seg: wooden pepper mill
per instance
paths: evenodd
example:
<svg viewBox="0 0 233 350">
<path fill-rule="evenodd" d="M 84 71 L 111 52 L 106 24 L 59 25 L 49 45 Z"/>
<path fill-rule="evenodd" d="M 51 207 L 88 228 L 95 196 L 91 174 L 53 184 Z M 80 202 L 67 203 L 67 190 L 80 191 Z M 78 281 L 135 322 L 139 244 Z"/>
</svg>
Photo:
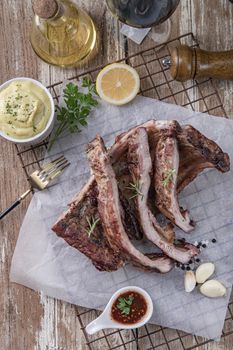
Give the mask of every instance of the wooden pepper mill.
<svg viewBox="0 0 233 350">
<path fill-rule="evenodd" d="M 171 57 L 168 57 L 163 60 L 163 65 L 166 67 L 170 67 L 170 71 L 173 79 L 180 81 L 185 81 L 190 79 L 207 78 L 211 77 L 212 78 L 222 79 L 233 80 L 233 50 L 228 51 L 216 52 L 212 52 L 203 50 L 199 48 L 191 48 L 185 45 L 180 46 L 175 48 L 171 51 Z"/>
</svg>

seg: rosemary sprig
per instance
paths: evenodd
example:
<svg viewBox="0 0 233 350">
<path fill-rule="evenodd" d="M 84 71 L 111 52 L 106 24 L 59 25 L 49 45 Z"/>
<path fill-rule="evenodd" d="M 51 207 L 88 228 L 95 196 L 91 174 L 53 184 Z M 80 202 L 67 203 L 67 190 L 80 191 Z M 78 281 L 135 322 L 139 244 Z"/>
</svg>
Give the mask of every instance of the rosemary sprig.
<svg viewBox="0 0 233 350">
<path fill-rule="evenodd" d="M 88 224 L 88 229 L 86 229 L 86 232 L 89 238 L 91 235 L 94 231 L 97 225 L 97 223 L 101 220 L 99 219 L 100 218 L 96 219 L 92 216 L 90 219 L 87 217 L 86 216 L 86 220 Z"/>
<path fill-rule="evenodd" d="M 129 315 L 131 310 L 132 303 L 134 299 L 134 297 L 130 295 L 128 298 L 121 298 L 123 297 L 118 298 L 119 303 L 116 305 L 117 307 L 121 312 L 121 314 Z"/>
<path fill-rule="evenodd" d="M 166 174 L 166 175 L 163 181 L 162 180 L 163 187 L 167 187 L 169 183 L 173 180 L 174 175 L 176 172 L 176 170 L 175 169 L 171 169 L 167 171 Z"/>
<path fill-rule="evenodd" d="M 143 193 L 141 192 L 140 183 L 139 185 L 139 180 L 134 181 L 136 182 L 129 183 L 129 186 L 124 187 L 132 192 L 132 196 L 128 199 L 132 199 L 138 196 L 141 196 L 143 200 Z"/>
</svg>

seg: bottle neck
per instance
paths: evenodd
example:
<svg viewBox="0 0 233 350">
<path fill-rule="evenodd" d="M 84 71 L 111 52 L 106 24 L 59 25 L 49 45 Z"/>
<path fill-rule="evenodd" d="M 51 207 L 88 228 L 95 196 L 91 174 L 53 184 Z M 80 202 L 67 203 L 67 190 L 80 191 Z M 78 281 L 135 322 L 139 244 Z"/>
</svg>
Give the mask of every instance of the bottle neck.
<svg viewBox="0 0 233 350">
<path fill-rule="evenodd" d="M 64 7 L 62 3 L 58 0 L 56 0 L 58 6 L 57 11 L 54 15 L 54 16 L 48 19 L 49 21 L 53 21 L 57 19 L 58 19 L 63 16 L 64 12 Z"/>
<path fill-rule="evenodd" d="M 35 15 L 39 17 L 42 20 L 52 20 L 58 17 L 61 17 L 63 13 L 63 0 L 33 0 L 33 8 Z"/>
</svg>

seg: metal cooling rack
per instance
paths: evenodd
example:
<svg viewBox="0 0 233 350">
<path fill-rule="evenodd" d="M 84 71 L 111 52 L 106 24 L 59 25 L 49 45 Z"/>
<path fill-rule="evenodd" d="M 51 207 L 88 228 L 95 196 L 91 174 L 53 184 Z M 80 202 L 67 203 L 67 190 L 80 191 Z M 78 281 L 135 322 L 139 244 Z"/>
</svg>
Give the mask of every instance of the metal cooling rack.
<svg viewBox="0 0 233 350">
<path fill-rule="evenodd" d="M 192 47 L 198 47 L 198 44 L 192 33 L 188 33 L 168 42 L 161 48 L 156 46 L 129 56 L 119 61 L 126 62 L 138 70 L 141 80 L 141 85 L 140 94 L 144 96 L 155 98 L 159 100 L 184 106 L 193 110 L 212 114 L 218 116 L 226 116 L 220 97 L 211 79 L 207 79 L 199 81 L 190 81 L 182 83 L 174 81 L 171 76 L 168 69 L 164 69 L 162 65 L 163 58 L 169 55 L 171 48 L 180 44 L 186 44 Z M 123 330 L 106 330 L 98 332 L 97 335 L 90 336 L 86 334 L 85 327 L 89 322 L 99 315 L 99 311 L 81 308 L 75 306 L 78 319 L 86 341 L 85 349 L 94 350 L 111 350 L 115 349 L 120 350 L 182 350 L 205 349 L 202 347 L 212 342 L 200 337 L 192 336 L 184 332 L 153 325 L 147 325 L 136 330 L 127 331 Z M 16 145 L 17 153 L 28 180 L 31 172 L 39 167 L 44 159 L 44 154 L 48 143 L 45 141 L 35 146 L 25 147 Z M 227 337 L 233 333 L 233 295 L 229 304 L 222 337 Z M 74 82 L 87 75 L 94 82 L 103 65 L 78 75 L 69 79 Z M 56 103 L 58 102 L 62 89 L 62 80 L 48 87 L 53 96 Z"/>
</svg>

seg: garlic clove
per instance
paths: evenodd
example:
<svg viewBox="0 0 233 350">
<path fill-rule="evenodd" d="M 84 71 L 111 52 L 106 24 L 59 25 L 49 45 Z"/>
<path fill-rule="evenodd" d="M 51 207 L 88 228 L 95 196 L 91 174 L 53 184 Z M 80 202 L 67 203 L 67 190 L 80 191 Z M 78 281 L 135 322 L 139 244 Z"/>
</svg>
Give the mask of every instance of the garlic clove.
<svg viewBox="0 0 233 350">
<path fill-rule="evenodd" d="M 226 289 L 224 285 L 218 281 L 216 280 L 211 280 L 207 281 L 203 284 L 202 284 L 200 288 L 200 292 L 204 295 L 211 298 L 223 297 L 226 293 Z"/>
<path fill-rule="evenodd" d="M 215 267 L 213 263 L 209 262 L 208 263 L 204 263 L 199 266 L 196 271 L 196 279 L 197 283 L 203 283 L 214 273 Z"/>
<path fill-rule="evenodd" d="M 193 271 L 186 271 L 184 277 L 184 281 L 185 291 L 188 293 L 192 292 L 194 289 L 196 285 L 196 280 L 195 275 Z"/>
</svg>

